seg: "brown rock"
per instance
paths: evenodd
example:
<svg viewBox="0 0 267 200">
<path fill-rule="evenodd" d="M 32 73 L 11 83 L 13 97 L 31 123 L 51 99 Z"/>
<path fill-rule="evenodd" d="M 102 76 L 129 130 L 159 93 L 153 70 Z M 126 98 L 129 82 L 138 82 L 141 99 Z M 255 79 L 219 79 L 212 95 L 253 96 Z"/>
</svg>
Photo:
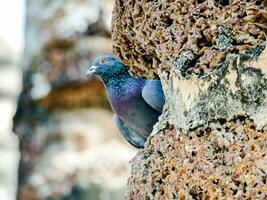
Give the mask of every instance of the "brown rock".
<svg viewBox="0 0 267 200">
<path fill-rule="evenodd" d="M 128 182 L 128 188 L 127 199 L 138 199 L 142 198 L 146 199 L 254 199 L 265 199 L 267 194 L 266 178 L 267 168 L 266 170 L 267 131 L 256 131 L 252 121 L 244 118 L 239 118 L 223 124 L 213 123 L 205 129 L 201 128 L 186 134 L 168 129 L 157 134 L 151 137 L 144 150 L 141 151 L 131 163 L 132 169 L 132 175 Z"/>
<path fill-rule="evenodd" d="M 205 0 L 201 1 L 193 0 L 179 0 L 173 1 L 163 0 L 159 1 L 131 0 L 125 1 L 117 0 L 113 17 L 113 28 L 114 52 L 121 60 L 125 64 L 129 67 L 133 74 L 140 76 L 153 77 L 157 77 L 157 71 L 166 64 L 173 65 L 175 61 L 182 52 L 190 50 L 197 56 L 194 61 L 196 68 L 191 69 L 189 73 L 194 73 L 200 76 L 207 74 L 216 69 L 225 58 L 225 53 L 218 57 L 221 52 L 236 53 L 244 53 L 247 49 L 257 46 L 266 40 L 266 1 L 253 1 L 239 0 L 221 1 Z M 212 52 L 209 57 L 205 55 L 207 49 Z"/>
<path fill-rule="evenodd" d="M 163 114 L 154 128 L 153 134 L 145 146 L 131 162 L 132 174 L 128 181 L 127 199 L 261 199 L 267 199 L 266 175 L 267 171 L 267 148 L 266 144 L 267 108 L 267 59 L 266 36 L 267 30 L 266 11 L 267 5 L 266 1 L 256 1 L 234 0 L 225 1 L 203 0 L 162 0 L 158 1 L 130 0 L 126 1 L 116 0 L 113 18 L 113 28 L 114 52 L 128 67 L 133 74 L 139 77 L 153 78 L 160 77 L 166 98 Z"/>
</svg>

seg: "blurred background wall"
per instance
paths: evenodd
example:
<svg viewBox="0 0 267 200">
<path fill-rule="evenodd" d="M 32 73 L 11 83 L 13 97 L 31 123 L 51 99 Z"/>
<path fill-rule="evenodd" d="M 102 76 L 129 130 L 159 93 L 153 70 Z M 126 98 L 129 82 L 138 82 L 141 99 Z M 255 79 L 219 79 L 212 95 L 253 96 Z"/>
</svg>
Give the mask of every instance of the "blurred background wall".
<svg viewBox="0 0 267 200">
<path fill-rule="evenodd" d="M 24 32 L 26 36 L 13 36 L 11 32 L 18 34 L 15 29 L 7 31 L 8 37 L 1 40 L 0 57 L 0 65 L 2 85 L 0 87 L 0 121 L 5 124 L 1 127 L 0 150 L 1 158 L 0 169 L 0 199 L 38 200 L 43 199 L 55 200 L 62 199 L 96 200 L 101 199 L 123 199 L 129 170 L 128 162 L 134 156 L 135 152 L 122 138 L 113 125 L 111 111 L 105 96 L 105 92 L 101 83 L 98 79 L 85 77 L 85 72 L 94 57 L 99 55 L 112 53 L 111 32 L 111 14 L 114 0 L 29 0 L 25 1 L 21 0 L 21 4 L 17 4 L 18 0 L 11 0 L 10 11 L 4 4 L 1 8 L 14 15 L 14 7 L 20 10 L 20 16 L 10 16 Z M 8 17 L 3 17 L 0 21 L 9 28 L 10 24 Z M 23 8 L 25 8 L 25 24 L 23 20 Z M 14 135 L 12 131 L 12 117 L 14 113 L 13 126 Z M 16 198 L 16 188 L 18 182 L 18 192 Z"/>
<path fill-rule="evenodd" d="M 16 198 L 16 192 L 18 180 L 17 181 L 18 171 L 19 157 L 18 140 L 16 136 L 12 131 L 12 119 L 16 109 L 17 98 L 21 89 L 21 71 L 19 68 L 20 57 L 23 49 L 23 25 L 24 18 L 23 16 L 24 8 L 22 0 L 0 1 L 0 83 L 1 81 L 0 88 L 0 200 L 12 200 Z"/>
<path fill-rule="evenodd" d="M 0 148 L 0 200 L 9 200 L 15 198 L 17 181 L 17 172 L 19 156 L 18 147 L 18 142 L 16 137 L 12 131 L 12 118 L 14 114 L 16 107 L 16 99 L 20 89 L 20 81 L 21 79 L 19 70 L 16 65 L 17 65 L 17 59 L 14 50 L 10 48 L 9 44 L 1 38 L 0 41 L 0 78 L 1 82 L 0 87 Z"/>
</svg>

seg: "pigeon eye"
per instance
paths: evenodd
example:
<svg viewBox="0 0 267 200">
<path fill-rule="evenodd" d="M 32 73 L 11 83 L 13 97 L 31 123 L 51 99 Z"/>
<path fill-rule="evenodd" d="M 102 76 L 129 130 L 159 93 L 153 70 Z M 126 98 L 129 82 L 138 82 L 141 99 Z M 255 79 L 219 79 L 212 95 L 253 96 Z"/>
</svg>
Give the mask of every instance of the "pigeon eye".
<svg viewBox="0 0 267 200">
<path fill-rule="evenodd" d="M 107 64 L 107 60 L 105 59 L 101 59 L 100 62 L 100 64 Z"/>
</svg>

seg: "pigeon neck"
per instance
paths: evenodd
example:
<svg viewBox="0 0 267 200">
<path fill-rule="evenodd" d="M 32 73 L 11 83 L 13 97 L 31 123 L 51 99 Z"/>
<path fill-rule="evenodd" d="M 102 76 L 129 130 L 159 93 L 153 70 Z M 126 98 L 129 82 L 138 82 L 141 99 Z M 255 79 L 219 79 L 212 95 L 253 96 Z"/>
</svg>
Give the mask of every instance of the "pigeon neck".
<svg viewBox="0 0 267 200">
<path fill-rule="evenodd" d="M 117 86 L 123 83 L 124 83 L 127 78 L 131 78 L 130 77 L 128 74 L 122 75 L 118 75 L 110 74 L 112 75 L 106 74 L 108 75 L 105 75 L 101 77 L 104 83 L 107 88 Z"/>
</svg>

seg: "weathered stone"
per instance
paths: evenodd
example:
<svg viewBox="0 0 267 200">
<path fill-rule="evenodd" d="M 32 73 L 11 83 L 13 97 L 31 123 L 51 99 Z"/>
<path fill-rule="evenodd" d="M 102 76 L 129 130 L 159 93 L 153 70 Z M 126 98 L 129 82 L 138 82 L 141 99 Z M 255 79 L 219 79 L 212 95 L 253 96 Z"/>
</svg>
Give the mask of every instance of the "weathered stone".
<svg viewBox="0 0 267 200">
<path fill-rule="evenodd" d="M 132 175 L 128 182 L 128 188 L 127 199 L 228 199 L 266 199 L 266 181 L 267 177 L 266 160 L 266 150 L 267 130 L 256 131 L 253 121 L 243 118 L 237 118 L 228 122 L 222 121 L 219 123 L 210 123 L 209 127 L 199 129 L 185 133 L 176 131 L 172 129 L 167 129 L 152 137 L 145 147 L 132 161 Z"/>
<path fill-rule="evenodd" d="M 194 0 L 177 0 L 173 1 L 163 0 L 158 1 L 132 0 L 123 1 L 117 0 L 114 12 L 113 21 L 113 28 L 114 52 L 130 69 L 133 74 L 143 77 L 157 77 L 157 71 L 172 66 L 174 61 L 178 58 L 181 53 L 185 51 L 192 51 L 197 57 L 194 66 L 188 71 L 189 75 L 193 73 L 202 76 L 208 74 L 212 71 L 220 66 L 228 53 L 243 53 L 251 47 L 255 47 L 265 41 L 266 35 L 266 1 L 256 1 L 236 0 L 224 1 L 204 0 L 200 1 Z"/>
<path fill-rule="evenodd" d="M 166 84 L 166 95 L 171 96 L 170 101 L 170 108 L 173 112 L 170 117 L 170 123 L 175 125 L 176 127 L 186 131 L 194 129 L 200 126 L 205 125 L 215 120 L 222 119 L 230 120 L 237 116 L 250 116 L 259 130 L 267 123 L 267 101 L 266 97 L 267 93 L 267 85 L 266 74 L 264 76 L 265 64 L 262 69 L 253 68 L 242 56 L 229 54 L 223 65 L 218 69 L 214 70 L 210 75 L 203 78 L 197 78 L 193 76 L 190 78 L 183 78 L 173 70 L 170 73 L 170 78 Z M 267 51 L 266 51 L 259 57 L 258 62 L 264 62 Z M 173 95 L 173 91 L 177 91 L 175 95 Z"/>
<path fill-rule="evenodd" d="M 124 1 L 116 0 L 113 21 L 114 52 L 129 68 L 133 74 L 140 77 L 153 78 L 159 77 L 163 84 L 166 102 L 162 116 L 154 127 L 153 134 L 145 146 L 131 162 L 132 174 L 128 182 L 127 199 L 267 199 L 266 179 L 267 169 L 267 148 L 266 144 L 267 134 L 267 61 L 266 35 L 267 31 L 267 1 L 259 1 L 231 0 L 227 1 L 201 0 L 178 0 L 174 1 L 164 0 L 157 1 L 133 0 Z"/>
</svg>

